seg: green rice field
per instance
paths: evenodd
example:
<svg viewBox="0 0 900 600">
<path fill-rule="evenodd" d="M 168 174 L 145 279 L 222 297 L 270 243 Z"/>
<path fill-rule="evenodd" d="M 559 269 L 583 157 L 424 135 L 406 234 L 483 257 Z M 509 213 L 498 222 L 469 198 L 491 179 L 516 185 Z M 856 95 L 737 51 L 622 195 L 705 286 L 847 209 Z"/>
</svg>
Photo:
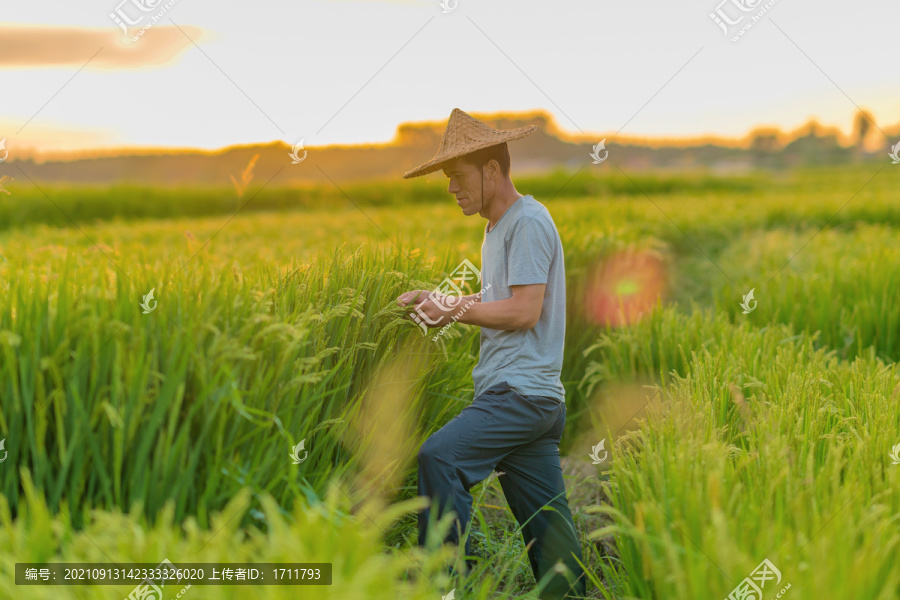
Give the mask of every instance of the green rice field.
<svg viewBox="0 0 900 600">
<path fill-rule="evenodd" d="M 416 453 L 422 442 L 472 401 L 479 329 L 457 323 L 437 343 L 425 337 L 394 300 L 406 290 L 435 288 L 464 258 L 479 266 L 485 220 L 464 217 L 438 178 L 429 183 L 372 182 L 335 189 L 252 189 L 239 200 L 233 190 L 32 187 L 17 179 L 0 198 L 0 436 L 8 455 L 0 464 L 0 599 L 126 599 L 135 585 L 16 586 L 15 563 L 65 562 L 128 563 L 300 562 L 333 564 L 331 586 L 166 586 L 166 598 L 266 599 L 439 600 L 453 588 L 457 599 L 538 598 L 524 546 L 495 476 L 475 487 L 471 537 L 485 559 L 465 581 L 445 571 L 462 560 L 456 548 L 416 548 Z M 763 600 L 895 600 L 900 598 L 900 457 L 900 333 L 900 167 L 886 163 L 729 177 L 605 171 L 606 177 L 561 172 L 514 180 L 518 190 L 546 204 L 557 225 L 565 252 L 568 312 L 563 372 L 568 419 L 560 447 L 574 521 L 582 537 L 590 598 L 676 600 L 759 599 L 731 594 L 766 559 L 780 574 L 765 584 Z M 612 258 L 636 255 L 653 258 L 664 293 L 637 318 L 616 327 L 592 319 L 592 282 Z M 593 465 L 589 453 L 604 438 L 610 458 Z M 290 453 L 302 440 L 309 457 L 294 465 Z M 753 288 L 755 309 L 745 315 L 741 299 Z"/>
</svg>

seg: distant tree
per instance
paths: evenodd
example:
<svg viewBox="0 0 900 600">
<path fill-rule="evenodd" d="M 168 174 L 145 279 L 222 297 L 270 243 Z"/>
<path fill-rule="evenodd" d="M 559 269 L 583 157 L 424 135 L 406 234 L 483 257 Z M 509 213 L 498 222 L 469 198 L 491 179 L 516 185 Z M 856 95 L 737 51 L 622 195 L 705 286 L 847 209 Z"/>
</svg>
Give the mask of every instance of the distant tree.
<svg viewBox="0 0 900 600">
<path fill-rule="evenodd" d="M 836 133 L 830 133 L 814 120 L 812 120 L 800 130 L 800 134 L 806 131 L 806 135 L 799 135 L 784 148 L 784 158 L 787 164 L 792 166 L 797 165 L 841 164 L 852 160 L 852 150 L 840 145 Z"/>
<path fill-rule="evenodd" d="M 754 134 L 749 148 L 756 153 L 766 154 L 778 151 L 780 147 L 778 132 L 771 130 L 760 130 Z"/>
<path fill-rule="evenodd" d="M 865 142 L 868 135 L 874 122 L 870 113 L 864 110 L 859 110 L 856 114 L 854 125 L 856 150 L 858 155 L 861 156 L 864 154 Z"/>
<path fill-rule="evenodd" d="M 813 119 L 813 120 L 809 121 L 808 126 L 808 134 L 804 137 L 811 139 L 818 137 L 818 133 L 819 125 L 817 121 Z"/>
<path fill-rule="evenodd" d="M 776 166 L 778 159 L 775 155 L 781 150 L 781 143 L 779 137 L 780 131 L 772 129 L 761 129 L 751 132 L 751 141 L 749 147 L 750 152 L 754 162 L 759 166 Z"/>
</svg>

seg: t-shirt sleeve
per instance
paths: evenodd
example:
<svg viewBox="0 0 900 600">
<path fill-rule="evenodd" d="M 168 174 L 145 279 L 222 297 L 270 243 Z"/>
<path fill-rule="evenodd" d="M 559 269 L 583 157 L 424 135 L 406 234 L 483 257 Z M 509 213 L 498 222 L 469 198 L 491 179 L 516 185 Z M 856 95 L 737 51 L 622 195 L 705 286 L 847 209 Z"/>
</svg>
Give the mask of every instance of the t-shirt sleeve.
<svg viewBox="0 0 900 600">
<path fill-rule="evenodd" d="M 555 237 L 546 220 L 540 214 L 527 219 L 514 228 L 509 241 L 508 256 L 508 285 L 547 284 L 551 261 L 555 247 Z"/>
</svg>

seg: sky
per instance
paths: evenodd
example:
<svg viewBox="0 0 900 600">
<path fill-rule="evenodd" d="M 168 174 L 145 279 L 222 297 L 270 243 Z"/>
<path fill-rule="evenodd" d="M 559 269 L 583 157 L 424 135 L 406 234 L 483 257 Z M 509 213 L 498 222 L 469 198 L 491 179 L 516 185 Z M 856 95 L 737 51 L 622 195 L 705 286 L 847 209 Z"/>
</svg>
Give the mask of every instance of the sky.
<svg viewBox="0 0 900 600">
<path fill-rule="evenodd" d="M 438 0 L 319 0 L 238 2 L 231 0 L 49 0 L 4 3 L 0 28 L 0 135 L 9 150 L 48 152 L 133 146 L 215 149 L 235 145 L 304 140 L 305 146 L 389 142 L 401 122 L 443 121 L 456 106 L 470 113 L 546 110 L 566 134 L 612 137 L 741 137 L 759 126 L 797 129 L 812 118 L 849 133 L 857 106 L 870 111 L 878 127 L 900 124 L 900 84 L 896 25 L 900 20 L 900 4 L 893 0 L 800 2 L 793 0 L 631 1 L 446 0 L 447 13 Z M 110 14 L 136 21 L 127 38 Z M 717 11 L 734 22 L 727 33 L 709 16 Z M 759 17 L 736 41 L 730 39 L 755 16 Z M 159 17 L 136 41 L 130 41 L 155 16 Z"/>
</svg>

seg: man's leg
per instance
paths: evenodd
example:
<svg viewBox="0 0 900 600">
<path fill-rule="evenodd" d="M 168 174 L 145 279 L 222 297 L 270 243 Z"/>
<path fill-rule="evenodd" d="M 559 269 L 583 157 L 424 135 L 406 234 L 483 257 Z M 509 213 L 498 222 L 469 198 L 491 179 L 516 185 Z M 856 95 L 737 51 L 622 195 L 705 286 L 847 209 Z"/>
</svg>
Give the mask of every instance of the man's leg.
<svg viewBox="0 0 900 600">
<path fill-rule="evenodd" d="M 471 488 L 489 475 L 500 460 L 517 446 L 528 441 L 534 436 L 503 435 L 497 432 L 504 430 L 503 407 L 509 400 L 509 387 L 504 383 L 486 390 L 452 420 L 426 440 L 418 452 L 418 495 L 431 498 L 431 506 L 418 514 L 418 545 L 425 546 L 428 521 L 433 508 L 436 521 L 448 510 L 454 510 L 457 517 L 451 530 L 443 541 L 457 544 L 468 523 L 472 506 Z M 471 544 L 467 538 L 465 549 L 467 555 L 471 555 Z"/>
<path fill-rule="evenodd" d="M 498 464 L 497 469 L 505 473 L 499 479 L 508 503 L 519 524 L 526 523 L 522 528 L 523 539 L 526 544 L 534 540 L 527 554 L 535 577 L 538 582 L 559 560 L 571 570 L 572 583 L 562 574 L 554 575 L 541 595 L 542 599 L 563 599 L 567 593 L 576 596 L 586 596 L 586 577 L 576 558 L 583 563 L 581 546 L 568 505 L 560 461 L 558 446 L 565 424 L 565 404 L 551 410 L 558 410 L 554 424 L 542 436 L 510 453 Z M 543 410 L 549 410 L 555 400 L 533 396 L 516 396 L 512 400 L 517 403 L 532 403 Z M 540 510 L 545 505 L 555 510 Z"/>
</svg>

